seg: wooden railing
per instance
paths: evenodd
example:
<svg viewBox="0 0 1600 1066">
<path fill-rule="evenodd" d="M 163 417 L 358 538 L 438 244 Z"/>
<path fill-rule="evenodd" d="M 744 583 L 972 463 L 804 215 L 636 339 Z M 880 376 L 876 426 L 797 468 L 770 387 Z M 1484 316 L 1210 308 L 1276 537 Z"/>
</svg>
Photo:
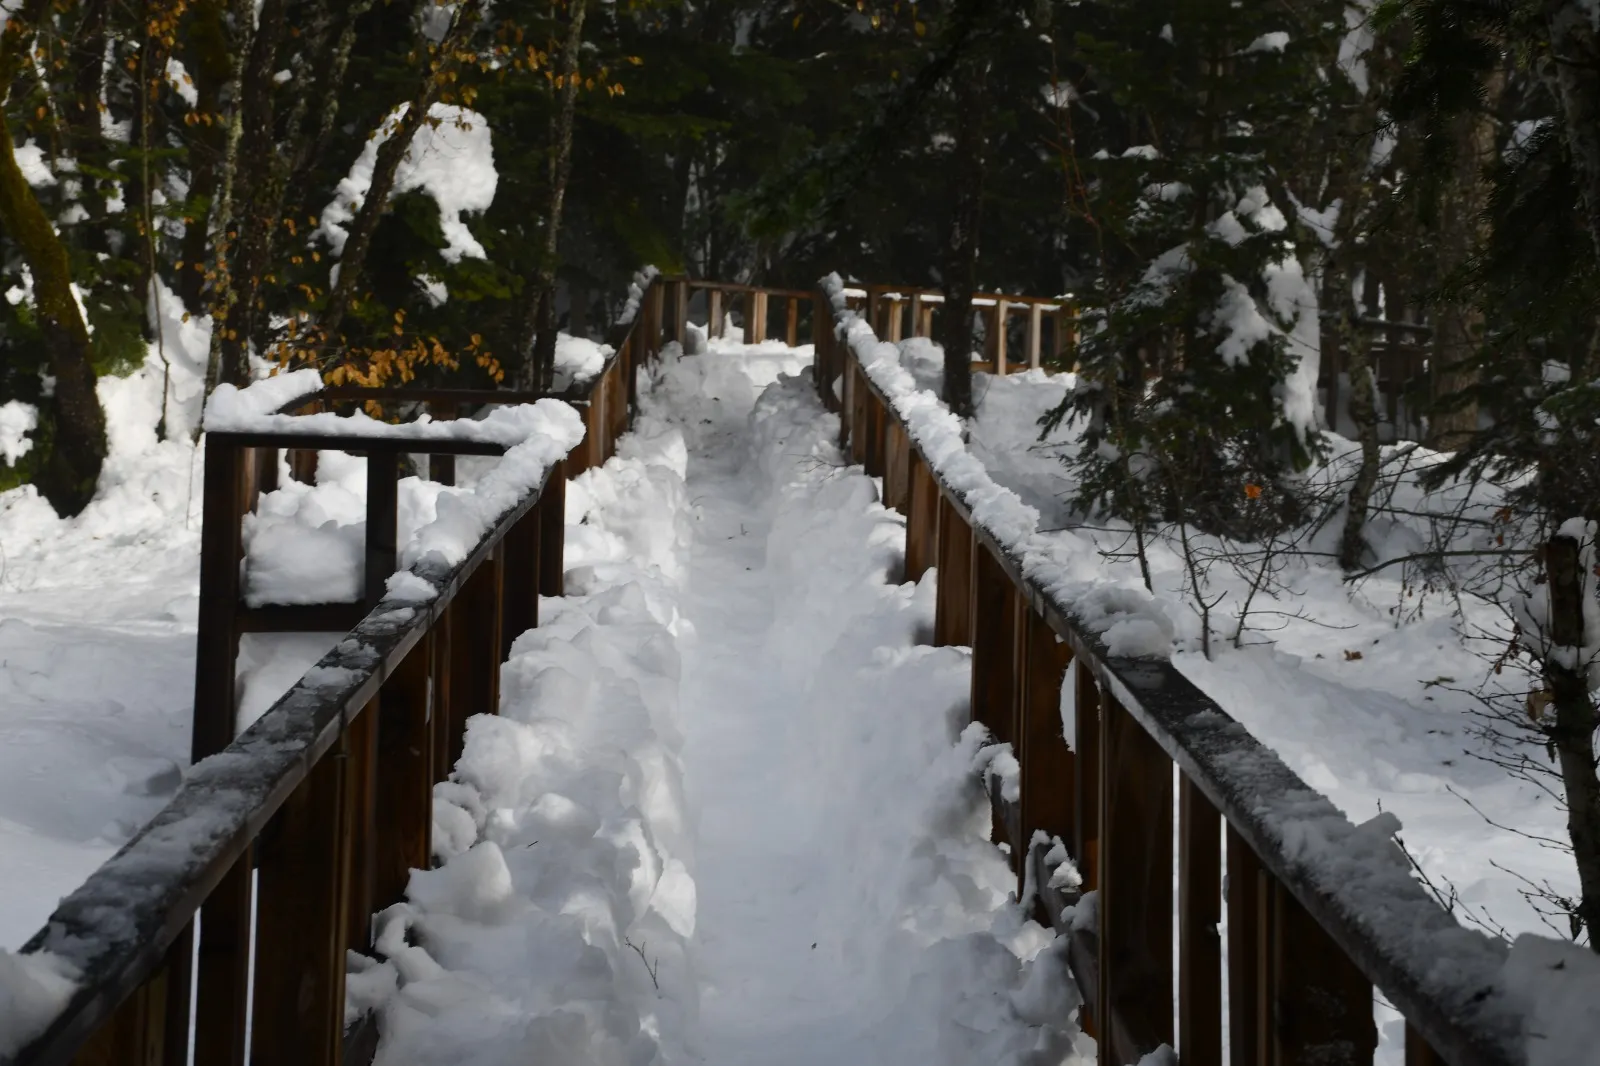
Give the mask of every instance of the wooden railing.
<svg viewBox="0 0 1600 1066">
<path fill-rule="evenodd" d="M 179 1066 L 190 1059 L 202 1066 L 313 1066 L 370 1060 L 377 1041 L 371 1019 L 344 1026 L 346 950 L 369 950 L 371 915 L 401 898 L 411 870 L 430 865 L 432 785 L 447 776 L 462 749 L 466 718 L 498 709 L 499 668 L 516 636 L 538 623 L 538 597 L 562 594 L 565 480 L 610 458 L 635 409 L 637 373 L 670 341 L 686 339 L 693 295 L 704 292 L 711 327 L 733 306 L 742 309 L 748 337 L 765 336 L 767 310 L 777 301 L 789 301 L 784 340 L 796 342 L 803 316 L 826 325 L 810 294 L 651 276 L 633 312 L 611 337 L 614 351 L 596 377 L 558 395 L 582 413 L 586 435 L 538 488 L 500 515 L 464 560 L 450 567 L 423 559 L 411 569 L 438 590 L 425 604 L 385 599 L 385 581 L 397 569 L 397 479 L 402 454 L 428 454 L 428 476 L 453 484 L 455 456 L 502 454 L 503 445 L 423 436 L 241 431 L 207 433 L 192 767 L 175 797 L 122 849 L 63 901 L 22 953 L 50 952 L 76 969 L 77 986 L 64 1010 L 9 1063 Z M 314 481 L 318 448 L 365 455 L 368 477 L 362 599 L 349 603 L 247 607 L 241 598 L 242 521 L 278 479 L 281 455 L 294 478 Z M 347 631 L 345 638 L 242 734 L 234 736 L 237 653 L 242 632 Z M 337 387 L 297 396 L 281 413 L 324 411 L 375 402 L 461 418 L 486 405 L 531 402 L 540 395 L 497 390 L 362 389 Z"/>
<path fill-rule="evenodd" d="M 1371 1063 L 1376 1043 L 1373 986 L 1407 1017 L 1407 1066 L 1511 1066 L 1522 1061 L 1515 1021 L 1494 982 L 1505 946 L 1464 928 L 1415 881 L 1381 826 L 1358 829 L 1167 662 L 1115 657 L 1073 608 L 1032 577 L 1022 550 L 975 522 L 969 501 L 942 478 L 896 408 L 845 338 L 854 314 L 841 292 L 837 332 L 819 345 L 817 383 L 823 402 L 840 413 L 851 460 L 883 479 L 884 503 L 907 517 L 906 580 L 938 567 L 935 643 L 972 648 L 971 714 L 1001 743 L 1011 744 L 1021 769 L 1015 803 L 992 787 L 997 838 L 1010 846 L 1019 888 L 1035 886 L 1040 918 L 1071 937 L 1070 962 L 1086 1004 L 1084 1026 L 1099 1040 L 1101 1064 L 1127 1066 L 1164 1044 L 1178 1048 L 1183 1066 L 1216 1066 L 1223 1061 L 1224 1033 L 1232 1066 L 1349 1065 Z M 1059 839 L 1082 874 L 1076 891 L 1052 890 L 1045 855 Z M 1075 743 L 1064 740 L 1062 688 L 1069 679 Z M 1094 914 L 1085 922 L 1084 903 L 1092 892 Z M 1226 917 L 1226 962 L 1219 928 Z"/>
</svg>

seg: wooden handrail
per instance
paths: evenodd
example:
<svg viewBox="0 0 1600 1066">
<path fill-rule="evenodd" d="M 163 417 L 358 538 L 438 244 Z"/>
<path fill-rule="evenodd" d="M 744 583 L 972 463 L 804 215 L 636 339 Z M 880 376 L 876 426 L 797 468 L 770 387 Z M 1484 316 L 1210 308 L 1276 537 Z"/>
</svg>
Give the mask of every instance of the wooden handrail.
<svg viewBox="0 0 1600 1066">
<path fill-rule="evenodd" d="M 1222 1061 L 1220 843 L 1227 838 L 1229 1028 L 1233 1062 L 1370 1064 L 1377 1043 L 1371 1008 L 1374 985 L 1407 1017 L 1407 1066 L 1514 1066 L 1522 1061 L 1516 1017 L 1496 979 L 1505 945 L 1461 925 L 1414 881 L 1391 843 L 1359 828 L 1167 662 L 1113 656 L 1069 604 L 1033 578 L 1015 550 L 977 522 L 964 496 L 941 478 L 899 412 L 841 335 L 855 315 L 846 309 L 818 353 L 816 381 L 824 404 L 840 412 L 849 458 L 883 480 L 885 504 L 907 516 L 906 580 L 938 566 L 935 643 L 972 647 L 972 717 L 1014 750 L 1021 770 L 1016 803 L 992 790 L 997 836 L 1010 846 L 1019 888 L 1035 886 L 1043 919 L 1071 938 L 1069 959 L 1086 1004 L 1085 1027 L 1111 1052 L 1101 1061 L 1134 1062 L 1163 1043 L 1184 1048 L 1184 1064 Z M 1048 889 L 1050 873 L 1038 835 L 1064 844 L 1083 876 L 1082 892 Z M 1059 712 L 1067 663 L 1076 662 L 1075 746 L 1063 740 Z M 1090 930 L 1073 921 L 1071 908 L 1095 891 L 1098 915 Z M 1298 829 L 1322 836 L 1325 851 L 1288 848 L 1287 834 Z M 1180 918 L 1177 973 L 1167 914 Z M 1177 872 L 1171 864 L 1174 838 L 1181 854 Z"/>
<path fill-rule="evenodd" d="M 437 588 L 436 597 L 422 604 L 385 599 L 382 579 L 395 570 L 393 485 L 399 451 L 498 455 L 506 447 L 482 442 L 316 433 L 214 432 L 207 439 L 193 767 L 169 804 L 59 906 L 22 952 L 50 951 L 77 969 L 77 987 L 62 1012 L 7 1065 L 48 1066 L 84 1061 L 131 1066 L 184 1063 L 192 1020 L 196 1061 L 211 1066 L 331 1066 L 348 1049 L 371 1058 L 371 1027 L 344 1032 L 345 951 L 367 947 L 369 915 L 402 897 L 408 870 L 429 864 L 432 784 L 448 775 L 461 749 L 467 716 L 496 710 L 499 668 L 514 637 L 537 623 L 538 597 L 562 594 L 565 479 L 609 458 L 631 418 L 634 371 L 657 356 L 664 342 L 664 281 L 653 279 L 599 374 L 572 395 L 583 409 L 586 438 L 499 518 L 464 559 L 453 567 L 425 557 L 411 571 Z M 240 523 L 275 481 L 280 448 L 302 454 L 323 446 L 368 455 L 367 597 L 364 603 L 245 608 L 239 600 Z M 346 628 L 348 635 L 242 734 L 233 736 L 235 663 L 240 633 Z M 518 394 L 423 390 L 433 402 L 455 405 L 526 400 Z M 390 398 L 395 391 L 340 388 L 314 394 L 324 400 Z M 255 908 L 254 1007 L 248 996 L 252 901 Z M 199 972 L 192 972 L 196 915 L 200 915 Z M 253 1019 L 253 1045 L 245 1047 L 246 1019 Z"/>
</svg>

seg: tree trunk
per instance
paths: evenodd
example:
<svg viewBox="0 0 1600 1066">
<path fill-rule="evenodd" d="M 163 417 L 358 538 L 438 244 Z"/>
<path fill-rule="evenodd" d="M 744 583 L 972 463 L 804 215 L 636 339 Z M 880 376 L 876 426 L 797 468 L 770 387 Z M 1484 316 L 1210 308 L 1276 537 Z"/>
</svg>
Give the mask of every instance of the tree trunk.
<svg viewBox="0 0 1600 1066">
<path fill-rule="evenodd" d="M 233 204 L 223 245 L 228 251 L 228 288 L 225 313 L 218 316 L 213 327 L 220 334 L 219 361 L 223 380 L 240 386 L 250 379 L 249 349 L 263 310 L 259 305 L 262 282 L 270 266 L 274 235 L 281 221 L 278 216 L 277 168 L 272 165 L 277 147 L 273 74 L 277 68 L 279 46 L 287 27 L 287 0 L 263 0 L 258 17 L 236 104 L 240 122 L 237 160 L 234 171 Z"/>
<path fill-rule="evenodd" d="M 25 178 L 15 158 L 9 127 L 0 109 L 0 224 L 20 249 L 33 277 L 34 300 L 40 329 L 50 356 L 51 370 L 55 378 L 54 400 L 55 428 L 49 452 L 35 480 L 42 494 L 63 517 L 78 514 L 92 500 L 106 451 L 105 420 L 97 398 L 90 337 L 71 289 L 72 280 L 67 252 Z"/>
<path fill-rule="evenodd" d="M 248 378 L 248 366 L 224 365 L 232 352 L 223 345 L 230 330 L 229 321 L 230 312 L 237 299 L 234 287 L 232 260 L 234 243 L 235 203 L 239 192 L 240 154 L 245 118 L 242 100 L 245 77 L 255 35 L 255 8 L 252 0 L 230 0 L 230 13 L 234 32 L 237 36 L 229 79 L 230 110 L 224 140 L 224 155 L 220 180 L 220 194 L 210 221 L 213 286 L 212 301 L 213 324 L 205 390 L 208 396 L 221 380 L 241 386 Z"/>
<path fill-rule="evenodd" d="M 209 224 L 213 216 L 219 171 L 226 148 L 226 129 L 218 122 L 199 121 L 188 132 L 187 162 L 190 175 L 190 213 L 186 218 L 180 254 L 182 266 L 176 272 L 177 292 L 189 314 L 205 314 L 205 270 L 210 248 Z M 231 74 L 231 62 L 223 18 L 223 0 L 199 0 L 193 7 L 194 16 L 188 28 L 186 66 L 194 78 L 197 99 L 194 110 L 197 115 L 216 116 L 221 112 L 223 90 Z"/>
<path fill-rule="evenodd" d="M 1551 44 L 1554 88 L 1563 113 L 1565 138 L 1577 173 L 1577 183 L 1584 202 L 1588 231 L 1596 252 L 1600 257 L 1600 33 L 1596 29 L 1592 13 L 1593 5 L 1582 0 L 1546 0 L 1545 11 Z"/>
<path fill-rule="evenodd" d="M 1437 307 L 1432 352 L 1432 399 L 1436 409 L 1431 413 L 1427 444 L 1436 450 L 1457 450 L 1478 431 L 1478 403 L 1463 393 L 1477 386 L 1479 374 L 1472 363 L 1482 342 L 1486 322 L 1478 301 L 1464 294 Z M 1461 269 L 1488 237 L 1485 215 L 1488 192 L 1485 168 L 1494 162 L 1498 146 L 1498 113 L 1507 82 L 1503 68 L 1488 77 L 1482 109 L 1466 117 L 1458 134 L 1467 157 L 1465 166 L 1455 167 L 1442 222 L 1441 245 L 1446 257 L 1441 266 L 1446 273 Z"/>
<path fill-rule="evenodd" d="M 1595 735 L 1600 719 L 1588 685 L 1586 663 L 1573 670 L 1547 654 L 1544 665 L 1545 684 L 1555 711 L 1555 722 L 1547 731 L 1561 772 L 1568 808 L 1569 833 L 1579 874 L 1580 892 L 1577 915 L 1588 931 L 1590 948 L 1600 953 L 1600 779 L 1596 768 Z M 1584 612 L 1595 608 L 1581 564 L 1580 544 L 1572 537 L 1556 536 L 1547 544 L 1546 561 L 1550 607 L 1549 632 L 1542 634 L 1553 648 L 1575 654 L 1584 642 Z"/>
<path fill-rule="evenodd" d="M 941 310 L 940 341 L 944 350 L 944 402 L 958 417 L 970 418 L 974 412 L 971 363 L 973 326 L 972 299 L 976 287 L 983 192 L 987 152 L 985 117 L 988 58 L 979 55 L 957 65 L 954 74 L 958 114 L 954 152 L 956 168 L 956 201 L 948 233 L 943 264 L 945 304 Z"/>
<path fill-rule="evenodd" d="M 1339 562 L 1344 571 L 1352 571 L 1360 567 L 1365 549 L 1364 529 L 1369 513 L 1371 497 L 1377 486 L 1380 464 L 1380 452 L 1376 403 L 1377 381 L 1372 363 L 1370 339 L 1362 332 L 1346 328 L 1341 339 L 1350 383 L 1349 408 L 1357 433 L 1361 456 L 1357 473 L 1348 493 L 1346 518 L 1340 541 Z M 1348 322 L 1348 313 L 1341 316 Z"/>
<path fill-rule="evenodd" d="M 388 138 L 377 151 L 371 182 L 361 207 L 351 225 L 338 266 L 338 278 L 319 318 L 318 329 L 325 343 L 337 343 L 342 320 L 353 306 L 371 242 L 394 187 L 398 169 L 456 63 L 455 56 L 481 16 L 484 0 L 470 0 L 458 9 L 449 30 L 437 49 L 438 63 L 428 62 L 404 113 Z"/>
<path fill-rule="evenodd" d="M 557 328 L 554 309 L 554 294 L 561 222 L 567 185 L 570 177 L 572 145 L 577 95 L 580 87 L 579 58 L 587 0 L 570 0 L 570 19 L 557 74 L 561 93 L 560 104 L 553 124 L 551 141 L 552 153 L 549 170 L 550 196 L 545 223 L 545 242 L 535 280 L 536 331 L 531 360 L 527 361 L 532 368 L 535 388 L 550 388 L 553 383 Z"/>
</svg>

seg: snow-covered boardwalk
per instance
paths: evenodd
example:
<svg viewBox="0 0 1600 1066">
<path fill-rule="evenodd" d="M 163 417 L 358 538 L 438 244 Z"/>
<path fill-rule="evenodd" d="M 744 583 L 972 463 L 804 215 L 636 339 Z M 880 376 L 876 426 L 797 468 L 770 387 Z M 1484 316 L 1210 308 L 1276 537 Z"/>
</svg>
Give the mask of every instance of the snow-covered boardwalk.
<svg viewBox="0 0 1600 1066">
<path fill-rule="evenodd" d="M 1047 1049 L 1049 1063 L 1074 1061 L 1075 1000 L 1049 930 L 1023 920 L 1006 857 L 989 839 L 989 806 L 975 770 L 981 733 L 968 729 L 969 653 L 919 644 L 933 625 L 933 584 L 897 585 L 905 521 L 880 505 L 874 482 L 843 462 L 798 350 L 716 343 L 708 353 L 679 359 L 670 348 L 617 459 L 574 480 L 569 490 L 568 596 L 544 604 L 540 627 L 518 639 L 503 675 L 500 715 L 470 720 L 463 760 L 435 797 L 436 871 L 414 874 L 407 900 L 381 917 L 376 956 L 352 980 L 352 1011 L 375 1007 L 381 1018 L 380 1064 L 646 1061 L 780 1066 L 839 1061 L 905 1064 L 1001 1062 L 1013 1053 Z"/>
</svg>

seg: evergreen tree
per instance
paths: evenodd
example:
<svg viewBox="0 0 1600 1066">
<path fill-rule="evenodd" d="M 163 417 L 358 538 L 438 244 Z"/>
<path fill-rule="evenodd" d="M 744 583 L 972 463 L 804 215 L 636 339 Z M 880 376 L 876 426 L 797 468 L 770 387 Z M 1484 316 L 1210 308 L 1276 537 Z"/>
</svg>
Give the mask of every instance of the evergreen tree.
<svg viewBox="0 0 1600 1066">
<path fill-rule="evenodd" d="M 1085 425 L 1084 447 L 1073 462 L 1082 507 L 1105 510 L 1140 524 L 1169 520 L 1238 536 L 1253 537 L 1301 517 L 1297 477 L 1318 448 L 1314 399 L 1320 334 L 1315 290 L 1301 259 L 1312 238 L 1298 221 L 1275 156 L 1279 145 L 1295 142 L 1320 105 L 1325 82 L 1305 73 L 1322 58 L 1322 38 L 1304 35 L 1282 7 L 1214 0 L 1186 3 L 1106 0 L 1088 7 L 1078 41 L 1094 90 L 1116 104 L 1116 123 L 1092 158 L 1076 160 L 1088 177 L 1084 210 L 1096 226 L 1101 268 L 1081 332 L 1079 386 L 1050 418 L 1074 418 Z"/>
</svg>

